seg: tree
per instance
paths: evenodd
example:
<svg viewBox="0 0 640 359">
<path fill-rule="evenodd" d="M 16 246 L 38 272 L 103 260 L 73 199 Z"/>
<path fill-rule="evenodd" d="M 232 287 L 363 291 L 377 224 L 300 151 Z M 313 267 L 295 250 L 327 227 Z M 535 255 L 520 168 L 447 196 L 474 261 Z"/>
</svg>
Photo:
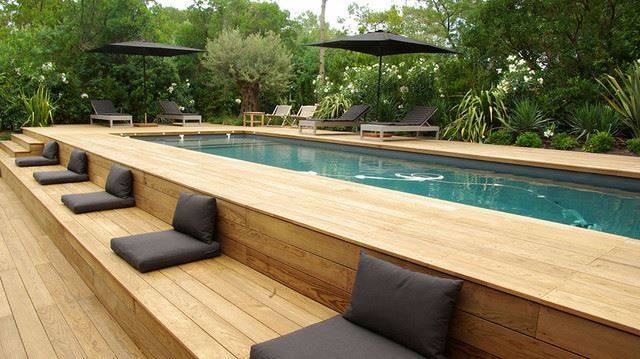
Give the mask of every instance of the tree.
<svg viewBox="0 0 640 359">
<path fill-rule="evenodd" d="M 321 10 L 319 22 L 320 24 L 320 41 L 324 41 L 326 36 L 326 24 L 325 20 L 326 4 L 327 0 L 322 0 L 321 5 Z M 319 51 L 320 55 L 319 56 L 319 76 L 321 80 L 324 80 L 325 74 L 325 48 L 321 47 Z"/>
<path fill-rule="evenodd" d="M 291 76 L 291 62 L 290 55 L 278 36 L 270 32 L 263 35 L 253 34 L 243 37 L 239 30 L 227 30 L 222 32 L 217 39 L 208 41 L 206 48 L 207 52 L 203 65 L 213 72 L 214 76 L 219 75 L 232 81 L 237 85 L 242 96 L 241 112 L 258 110 L 260 92 L 263 91 L 278 95 L 286 90 Z"/>
</svg>

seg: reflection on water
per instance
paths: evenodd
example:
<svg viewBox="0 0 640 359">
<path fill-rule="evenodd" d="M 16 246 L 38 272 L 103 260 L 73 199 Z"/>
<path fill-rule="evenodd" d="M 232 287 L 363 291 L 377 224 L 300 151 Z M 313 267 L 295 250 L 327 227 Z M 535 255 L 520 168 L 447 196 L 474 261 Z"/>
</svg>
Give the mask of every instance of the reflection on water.
<svg viewBox="0 0 640 359">
<path fill-rule="evenodd" d="M 632 237 L 640 239 L 640 195 L 607 189 L 603 190 L 566 183 L 512 176 L 486 171 L 473 170 L 429 163 L 425 161 L 411 161 L 395 158 L 391 152 L 380 152 L 386 155 L 343 151 L 340 147 L 332 148 L 320 147 L 255 136 L 186 136 L 182 139 L 177 136 L 161 137 L 141 137 L 141 139 L 237 159 L 375 186 L 435 198 L 511 213 Z"/>
</svg>

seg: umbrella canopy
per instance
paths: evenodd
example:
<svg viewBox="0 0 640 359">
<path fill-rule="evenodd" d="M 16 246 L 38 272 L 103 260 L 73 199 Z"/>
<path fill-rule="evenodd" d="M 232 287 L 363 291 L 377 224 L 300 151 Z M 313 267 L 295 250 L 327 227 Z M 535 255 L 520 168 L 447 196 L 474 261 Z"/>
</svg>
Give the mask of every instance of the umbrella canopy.
<svg viewBox="0 0 640 359">
<path fill-rule="evenodd" d="M 173 45 L 141 41 L 130 41 L 128 42 L 112 43 L 101 47 L 89 50 L 86 52 L 95 53 L 105 53 L 131 55 L 138 55 L 143 57 L 143 73 L 144 91 L 145 113 L 145 124 L 147 120 L 147 87 L 146 82 L 147 78 L 146 73 L 146 56 L 164 57 L 168 57 L 184 55 L 203 52 L 204 50 Z"/>
<path fill-rule="evenodd" d="M 331 40 L 307 44 L 308 46 L 343 49 L 373 55 L 379 57 L 379 65 L 377 91 L 377 98 L 376 111 L 379 115 L 380 89 L 382 66 L 382 57 L 390 55 L 421 53 L 433 53 L 456 54 L 458 53 L 452 50 L 429 44 L 424 42 L 388 32 L 380 30 L 378 31 Z"/>
</svg>

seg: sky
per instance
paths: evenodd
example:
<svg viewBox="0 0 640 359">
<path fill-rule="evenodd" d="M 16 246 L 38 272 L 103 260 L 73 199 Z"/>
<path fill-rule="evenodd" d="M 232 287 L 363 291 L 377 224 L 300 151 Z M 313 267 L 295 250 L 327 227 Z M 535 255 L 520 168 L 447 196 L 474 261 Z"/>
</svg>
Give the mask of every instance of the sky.
<svg viewBox="0 0 640 359">
<path fill-rule="evenodd" d="M 361 5 L 368 5 L 371 9 L 378 10 L 384 10 L 389 8 L 394 4 L 400 6 L 413 1 L 407 0 L 327 0 L 326 17 L 326 21 L 334 27 L 341 28 L 345 25 L 347 29 L 355 30 L 355 23 L 348 20 L 348 8 L 349 4 L 354 3 Z M 309 10 L 317 14 L 320 12 L 321 0 L 269 0 L 279 4 L 281 8 L 289 10 L 293 17 Z M 190 0 L 158 0 L 158 2 L 164 6 L 170 6 L 183 9 L 189 6 L 193 2 Z M 339 23 L 340 18 L 347 20 L 344 25 Z"/>
</svg>

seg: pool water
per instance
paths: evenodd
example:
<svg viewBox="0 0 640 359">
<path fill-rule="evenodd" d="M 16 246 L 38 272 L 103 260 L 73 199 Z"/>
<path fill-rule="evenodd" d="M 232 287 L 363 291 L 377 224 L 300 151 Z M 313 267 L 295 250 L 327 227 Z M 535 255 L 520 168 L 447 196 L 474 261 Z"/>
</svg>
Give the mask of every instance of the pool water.
<svg viewBox="0 0 640 359">
<path fill-rule="evenodd" d="M 415 194 L 499 211 L 521 215 L 640 239 L 640 181 L 564 171 L 537 169 L 530 167 L 449 158 L 359 147 L 254 135 L 201 135 L 195 136 L 164 136 L 138 137 L 138 139 L 287 169 Z M 625 186 L 634 190 L 622 190 L 606 187 L 617 181 L 626 181 Z M 590 183 L 589 185 L 574 183 L 578 180 Z"/>
</svg>

